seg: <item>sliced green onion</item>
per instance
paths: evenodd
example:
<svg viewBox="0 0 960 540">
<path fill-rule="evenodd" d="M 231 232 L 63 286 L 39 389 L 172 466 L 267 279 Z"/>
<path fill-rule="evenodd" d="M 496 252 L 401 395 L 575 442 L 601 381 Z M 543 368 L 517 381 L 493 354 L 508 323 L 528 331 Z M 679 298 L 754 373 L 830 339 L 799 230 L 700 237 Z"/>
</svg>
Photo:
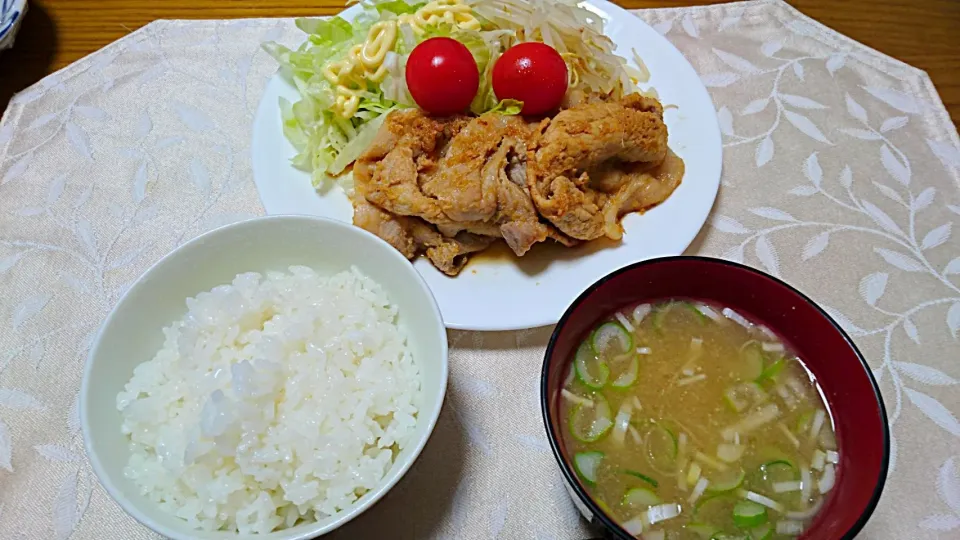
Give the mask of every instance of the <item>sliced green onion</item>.
<svg viewBox="0 0 960 540">
<path fill-rule="evenodd" d="M 704 313 L 699 310 L 695 304 L 688 302 L 681 302 L 682 305 L 694 314 L 696 315 L 697 319 L 701 326 L 707 324 L 710 320 Z"/>
<path fill-rule="evenodd" d="M 633 339 L 629 332 L 620 324 L 616 322 L 608 322 L 601 325 L 594 332 L 591 337 L 591 345 L 595 354 L 602 358 L 614 358 L 624 354 L 633 350 Z"/>
<path fill-rule="evenodd" d="M 659 487 L 659 482 L 651 477 L 644 474 L 640 472 L 632 470 L 624 470 L 623 473 L 632 476 L 641 480 L 647 483 L 655 488 Z"/>
<path fill-rule="evenodd" d="M 663 471 L 668 471 L 673 470 L 676 461 L 678 450 L 677 441 L 673 434 L 665 428 L 659 425 L 654 425 L 647 431 L 645 439 L 648 456 L 656 469 Z"/>
<path fill-rule="evenodd" d="M 754 382 L 746 382 L 737 384 L 728 388 L 724 392 L 724 399 L 729 408 L 738 413 L 742 412 L 753 404 L 758 404 L 767 400 L 768 396 L 758 384 Z"/>
<path fill-rule="evenodd" d="M 740 358 L 743 365 L 743 372 L 746 379 L 753 380 L 757 379 L 762 375 L 764 368 L 764 357 L 761 344 L 756 341 L 750 341 L 740 348 Z"/>
<path fill-rule="evenodd" d="M 703 303 L 695 303 L 696 309 L 708 318 L 715 322 L 722 322 L 724 319 L 722 315 L 721 315 L 708 305 Z"/>
<path fill-rule="evenodd" d="M 744 529 L 756 527 L 768 521 L 767 509 L 763 506 L 755 502 L 749 501 L 738 501 L 734 507 L 733 512 L 733 519 L 737 526 Z"/>
<path fill-rule="evenodd" d="M 721 493 L 730 492 L 739 488 L 743 483 L 745 479 L 745 472 L 741 469 L 734 471 L 728 471 L 720 475 L 708 486 L 707 491 L 713 493 Z"/>
<path fill-rule="evenodd" d="M 760 466 L 760 470 L 765 481 L 769 482 L 773 484 L 780 482 L 793 481 L 799 480 L 800 476 L 798 469 L 790 462 L 786 460 L 775 460 L 764 463 Z"/>
<path fill-rule="evenodd" d="M 574 438 L 582 442 L 588 443 L 598 441 L 613 425 L 613 420 L 609 403 L 601 395 L 597 395 L 593 407 L 588 407 L 581 405 L 577 405 L 572 409 L 568 422 L 569 429 Z"/>
<path fill-rule="evenodd" d="M 717 494 L 713 494 L 709 496 L 701 498 L 694 506 L 694 517 L 700 520 L 699 516 L 704 513 L 722 515 L 728 515 L 729 511 L 732 507 L 735 500 L 727 493 L 721 493 Z M 728 512 L 720 512 L 726 508 Z"/>
<path fill-rule="evenodd" d="M 578 396 L 572 392 L 566 389 L 562 389 L 561 392 L 562 397 L 575 404 L 578 404 L 589 408 L 593 406 L 593 401 L 589 399 Z"/>
<path fill-rule="evenodd" d="M 727 318 L 738 324 L 748 330 L 750 330 L 753 328 L 753 324 L 751 322 L 735 311 L 729 308 L 723 308 L 722 315 Z"/>
<path fill-rule="evenodd" d="M 588 484 L 592 485 L 596 484 L 598 469 L 604 457 L 604 453 L 597 451 L 577 452 L 574 457 L 574 468 L 579 476 Z"/>
<path fill-rule="evenodd" d="M 734 505 L 738 499 L 729 493 L 711 494 L 708 493 L 700 498 L 694 506 L 693 516 L 687 518 L 692 521 L 702 523 L 708 523 L 714 526 L 719 530 L 735 530 L 735 526 L 732 520 L 732 510 Z"/>
<path fill-rule="evenodd" d="M 768 445 L 757 449 L 755 454 L 759 460 L 763 463 L 779 461 L 784 461 L 788 463 L 793 463 L 788 453 L 784 452 L 779 446 Z"/>
<path fill-rule="evenodd" d="M 678 434 L 682 431 L 682 427 L 675 421 L 671 419 L 663 419 L 652 423 L 658 424 L 664 428 L 669 434 L 675 442 L 679 444 L 679 436 Z"/>
<path fill-rule="evenodd" d="M 774 529 L 773 525 L 769 523 L 765 523 L 757 527 L 752 528 L 749 532 L 750 534 L 751 540 L 771 540 L 774 533 Z"/>
<path fill-rule="evenodd" d="M 639 487 L 635 487 L 627 490 L 622 499 L 621 504 L 627 506 L 639 508 L 648 507 L 661 504 L 662 500 L 650 489 Z"/>
<path fill-rule="evenodd" d="M 761 383 L 770 380 L 775 380 L 786 365 L 787 360 L 783 356 L 765 367 L 755 381 Z"/>
<path fill-rule="evenodd" d="M 701 540 L 710 540 L 719 532 L 718 528 L 707 524 L 697 523 L 690 523 L 685 526 L 685 529 L 699 536 Z"/>
<path fill-rule="evenodd" d="M 721 460 L 727 463 L 737 463 L 743 455 L 745 449 L 742 445 L 726 443 L 719 443 L 717 449 L 717 457 Z"/>
<path fill-rule="evenodd" d="M 727 406 L 734 412 L 740 413 L 746 409 L 749 405 L 747 400 L 739 395 L 738 387 L 730 387 L 724 391 L 724 400 Z"/>
<path fill-rule="evenodd" d="M 627 369 L 620 373 L 611 383 L 611 387 L 622 389 L 631 387 L 636 381 L 638 377 L 639 367 L 639 359 L 635 356 L 632 355 Z"/>
<path fill-rule="evenodd" d="M 667 304 L 657 307 L 653 313 L 652 324 L 654 331 L 662 335 L 663 333 L 663 324 L 667 314 L 672 306 L 671 302 Z"/>
<path fill-rule="evenodd" d="M 575 368 L 577 379 L 589 388 L 594 389 L 600 389 L 606 384 L 609 378 L 610 372 L 609 368 L 606 363 L 596 356 L 591 347 L 586 342 L 580 346 L 575 357 Z"/>
</svg>

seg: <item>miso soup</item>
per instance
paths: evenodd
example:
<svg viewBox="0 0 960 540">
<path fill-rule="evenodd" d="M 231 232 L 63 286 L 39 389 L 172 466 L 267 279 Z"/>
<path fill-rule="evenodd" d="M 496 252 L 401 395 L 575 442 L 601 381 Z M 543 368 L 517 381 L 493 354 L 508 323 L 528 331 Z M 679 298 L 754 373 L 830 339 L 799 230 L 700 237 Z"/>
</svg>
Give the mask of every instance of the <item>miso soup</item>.
<svg viewBox="0 0 960 540">
<path fill-rule="evenodd" d="M 809 524 L 834 484 L 839 458 L 832 420 L 815 380 L 789 346 L 764 326 L 753 324 L 735 311 L 719 306 L 687 301 L 671 301 L 624 310 L 599 323 L 576 351 L 561 393 L 562 439 L 578 476 L 598 505 L 631 534 L 644 539 L 768 539 L 798 537 Z"/>
</svg>

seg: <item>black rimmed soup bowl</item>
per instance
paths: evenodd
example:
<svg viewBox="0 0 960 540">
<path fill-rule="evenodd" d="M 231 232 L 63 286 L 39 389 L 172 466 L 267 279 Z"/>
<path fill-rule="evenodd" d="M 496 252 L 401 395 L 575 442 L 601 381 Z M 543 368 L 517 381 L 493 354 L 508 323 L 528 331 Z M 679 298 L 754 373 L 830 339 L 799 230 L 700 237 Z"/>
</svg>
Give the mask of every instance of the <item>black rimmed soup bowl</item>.
<svg viewBox="0 0 960 540">
<path fill-rule="evenodd" d="M 889 435 L 885 410 L 875 381 L 862 355 L 837 323 L 810 299 L 780 280 L 740 264 L 702 257 L 670 257 L 639 262 L 611 273 L 587 289 L 569 307 L 554 330 L 545 355 L 541 378 L 541 406 L 547 435 L 567 489 L 584 518 L 602 528 L 605 537 L 618 539 L 663 538 L 661 531 L 645 534 L 614 520 L 610 507 L 592 498 L 591 491 L 577 471 L 561 430 L 568 429 L 563 417 L 561 391 L 569 381 L 571 365 L 578 349 L 596 326 L 617 311 L 637 305 L 679 299 L 726 307 L 761 328 L 766 328 L 790 346 L 815 380 L 834 427 L 835 449 L 830 458 L 835 476 L 815 509 L 811 509 L 803 531 L 794 535 L 804 540 L 852 539 L 863 527 L 877 504 L 885 481 L 889 456 Z M 712 534 L 690 528 L 676 538 L 711 538 Z M 746 530 L 723 538 L 754 539 Z M 738 490 L 737 495 L 750 498 L 745 490 Z M 641 362 L 639 376 L 642 382 L 643 366 Z M 684 509 L 686 499 L 677 506 Z"/>
</svg>

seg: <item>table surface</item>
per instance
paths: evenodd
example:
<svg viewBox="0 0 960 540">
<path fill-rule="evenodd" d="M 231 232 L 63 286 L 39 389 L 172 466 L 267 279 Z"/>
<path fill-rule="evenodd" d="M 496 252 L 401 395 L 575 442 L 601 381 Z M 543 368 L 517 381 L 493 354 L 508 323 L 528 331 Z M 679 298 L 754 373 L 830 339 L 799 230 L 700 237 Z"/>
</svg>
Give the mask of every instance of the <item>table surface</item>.
<svg viewBox="0 0 960 540">
<path fill-rule="evenodd" d="M 30 7 L 21 27 L 15 48 L 0 54 L 0 107 L 5 108 L 12 94 L 34 83 L 46 75 L 61 68 L 156 19 L 212 19 L 262 17 L 289 17 L 336 13 L 344 4 L 344 0 L 165 0 L 153 2 L 134 0 L 30 0 Z M 960 31 L 960 0 L 788 0 L 799 10 L 844 34 L 878 50 L 927 71 L 935 84 L 955 124 L 960 123 Z M 620 4 L 629 8 L 682 6 L 708 3 L 712 0 L 616 0 Z"/>
</svg>

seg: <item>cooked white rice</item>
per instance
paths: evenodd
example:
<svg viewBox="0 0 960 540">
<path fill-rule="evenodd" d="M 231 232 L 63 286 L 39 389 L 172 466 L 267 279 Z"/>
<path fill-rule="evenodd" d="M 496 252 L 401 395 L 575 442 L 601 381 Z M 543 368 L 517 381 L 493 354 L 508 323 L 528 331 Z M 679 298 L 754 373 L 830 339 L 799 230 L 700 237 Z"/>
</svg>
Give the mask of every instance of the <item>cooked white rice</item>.
<svg viewBox="0 0 960 540">
<path fill-rule="evenodd" d="M 188 314 L 165 329 L 165 344 L 152 360 L 140 364 L 116 401 L 123 418 L 122 431 L 131 438 L 131 458 L 124 472 L 150 500 L 197 528 L 234 530 L 243 533 L 264 533 L 338 513 L 379 484 L 415 427 L 420 393 L 420 375 L 397 320 L 397 311 L 378 284 L 353 269 L 325 278 L 306 267 L 294 267 L 288 273 L 240 274 L 230 283 L 186 300 Z"/>
</svg>

